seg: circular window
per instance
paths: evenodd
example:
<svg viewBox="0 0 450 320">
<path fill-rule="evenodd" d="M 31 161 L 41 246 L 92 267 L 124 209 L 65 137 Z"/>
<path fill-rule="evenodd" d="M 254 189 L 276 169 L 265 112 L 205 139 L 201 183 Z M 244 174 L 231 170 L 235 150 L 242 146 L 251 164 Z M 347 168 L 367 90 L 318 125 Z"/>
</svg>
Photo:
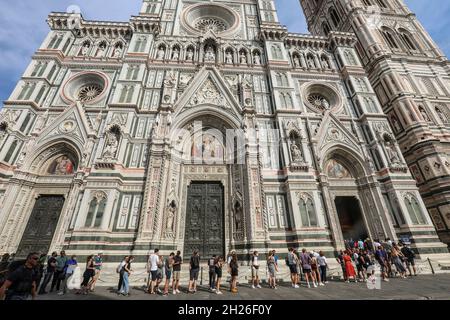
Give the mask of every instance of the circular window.
<svg viewBox="0 0 450 320">
<path fill-rule="evenodd" d="M 63 87 L 62 94 L 62 98 L 66 103 L 70 104 L 76 101 L 80 101 L 85 104 L 93 104 L 99 101 L 103 98 L 109 83 L 107 76 L 101 73 L 97 72 L 82 72 L 73 76 L 67 81 Z"/>
<path fill-rule="evenodd" d="M 330 104 L 328 100 L 326 98 L 319 94 L 310 94 L 308 97 L 308 102 L 315 107 L 321 109 L 328 109 L 330 108 Z"/>
<path fill-rule="evenodd" d="M 310 83 L 305 86 L 303 90 L 303 96 L 307 98 L 305 103 L 308 108 L 315 112 L 321 113 L 327 110 L 339 111 L 343 103 L 337 90 L 329 85 L 322 83 Z"/>
<path fill-rule="evenodd" d="M 227 24 L 224 21 L 214 17 L 211 17 L 207 18 L 202 18 L 198 19 L 195 23 L 195 28 L 203 32 L 212 31 L 216 33 L 219 33 L 227 30 L 228 28 Z"/>
<path fill-rule="evenodd" d="M 194 34 L 200 35 L 205 33 L 211 31 L 222 36 L 232 33 L 239 27 L 240 21 L 239 15 L 232 9 L 224 5 L 208 3 L 202 3 L 193 5 L 186 7 L 181 16 L 181 23 L 185 29 Z"/>
<path fill-rule="evenodd" d="M 78 91 L 77 98 L 82 102 L 89 102 L 100 96 L 103 91 L 103 87 L 97 84 L 90 84 L 84 86 Z"/>
</svg>

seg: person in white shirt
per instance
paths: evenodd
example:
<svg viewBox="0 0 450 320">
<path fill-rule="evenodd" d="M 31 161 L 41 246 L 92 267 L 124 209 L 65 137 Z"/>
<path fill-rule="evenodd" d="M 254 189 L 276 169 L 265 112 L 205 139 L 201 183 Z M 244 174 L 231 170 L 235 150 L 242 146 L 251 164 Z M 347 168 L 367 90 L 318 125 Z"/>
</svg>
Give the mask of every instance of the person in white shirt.
<svg viewBox="0 0 450 320">
<path fill-rule="evenodd" d="M 151 276 L 151 283 L 150 287 L 147 291 L 151 294 L 156 294 L 155 290 L 156 284 L 158 277 L 158 264 L 160 259 L 159 256 L 159 249 L 155 249 L 154 251 L 155 252 L 150 255 L 148 263 L 149 273 L 149 279 Z M 158 287 L 158 291 L 160 291 Z"/>
<path fill-rule="evenodd" d="M 119 273 L 119 280 L 117 293 L 119 293 L 122 287 L 123 281 L 123 272 L 122 270 L 126 263 L 126 258 L 127 260 L 128 256 L 125 256 L 117 268 L 117 272 Z"/>
<path fill-rule="evenodd" d="M 259 283 L 259 266 L 258 257 L 259 255 L 257 251 L 254 251 L 252 257 L 251 256 L 251 261 L 252 281 L 252 287 L 253 289 L 257 288 L 261 288 L 260 284 Z"/>
<path fill-rule="evenodd" d="M 320 277 L 321 281 L 320 285 L 324 285 L 324 284 L 328 283 L 326 276 L 327 266 L 328 268 L 327 261 L 327 260 L 322 250 L 321 252 L 320 250 L 319 254 L 320 255 L 316 258 L 320 269 Z"/>
</svg>

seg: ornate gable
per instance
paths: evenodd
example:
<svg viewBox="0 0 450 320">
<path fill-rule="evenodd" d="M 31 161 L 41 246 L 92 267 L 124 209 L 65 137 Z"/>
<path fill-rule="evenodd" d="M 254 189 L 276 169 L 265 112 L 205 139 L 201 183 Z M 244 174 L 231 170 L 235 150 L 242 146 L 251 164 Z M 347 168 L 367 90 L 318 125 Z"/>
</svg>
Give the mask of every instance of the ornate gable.
<svg viewBox="0 0 450 320">
<path fill-rule="evenodd" d="M 39 134 L 39 138 L 36 140 L 38 146 L 50 140 L 58 138 L 70 138 L 74 141 L 81 147 L 86 144 L 89 135 L 93 135 L 95 134 L 80 102 L 77 102 L 71 106 L 64 112 L 57 116 L 52 123 Z"/>
<path fill-rule="evenodd" d="M 184 112 L 191 109 L 203 106 L 217 107 L 230 113 L 237 118 L 242 109 L 230 90 L 227 83 L 214 67 L 205 67 L 195 76 L 193 81 L 188 86 L 174 107 L 176 116 Z"/>
</svg>

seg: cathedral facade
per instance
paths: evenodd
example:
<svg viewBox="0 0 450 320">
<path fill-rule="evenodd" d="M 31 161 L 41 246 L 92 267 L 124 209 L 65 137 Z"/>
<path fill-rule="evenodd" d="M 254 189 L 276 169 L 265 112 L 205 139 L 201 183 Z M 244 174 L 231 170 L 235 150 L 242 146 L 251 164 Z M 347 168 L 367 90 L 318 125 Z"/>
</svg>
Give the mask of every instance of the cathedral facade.
<svg viewBox="0 0 450 320">
<path fill-rule="evenodd" d="M 264 253 L 273 248 L 283 255 L 290 246 L 324 251 L 330 257 L 349 240 L 387 238 L 408 241 L 421 257 L 447 257 L 449 251 L 436 232 L 448 232 L 450 225 L 445 187 L 448 171 L 445 142 L 448 137 L 448 110 L 450 75 L 446 59 L 400 0 L 390 1 L 384 9 L 384 1 L 302 1 L 312 35 L 291 33 L 279 23 L 274 1 L 262 0 L 201 1 L 197 0 L 143 0 L 141 12 L 126 22 L 87 21 L 75 13 L 51 13 L 47 19 L 51 30 L 3 108 L 0 119 L 0 252 L 17 252 L 20 256 L 32 250 L 50 251 L 63 249 L 81 256 L 102 251 L 107 262 L 117 262 L 123 255 L 134 254 L 139 262 L 145 261 L 150 250 L 157 247 L 164 253 L 180 249 L 186 257 L 196 248 L 204 257 L 236 250 L 244 261 L 254 249 Z M 398 50 L 389 51 L 390 37 L 384 34 L 384 26 L 366 33 L 363 20 L 375 6 L 380 19 L 394 20 L 392 13 L 405 13 L 402 28 L 419 32 L 425 38 L 398 36 Z M 416 72 L 435 88 L 440 112 L 430 108 L 435 102 L 426 93 L 418 94 L 419 85 L 413 81 Z M 417 49 L 400 52 L 410 42 Z M 409 59 L 417 61 L 417 67 L 408 69 Z M 427 164 L 429 177 L 423 171 L 422 161 Z M 437 169 L 446 174 L 435 180 Z M 408 77 L 410 86 L 398 82 Z M 438 166 L 431 160 L 439 158 Z"/>
</svg>

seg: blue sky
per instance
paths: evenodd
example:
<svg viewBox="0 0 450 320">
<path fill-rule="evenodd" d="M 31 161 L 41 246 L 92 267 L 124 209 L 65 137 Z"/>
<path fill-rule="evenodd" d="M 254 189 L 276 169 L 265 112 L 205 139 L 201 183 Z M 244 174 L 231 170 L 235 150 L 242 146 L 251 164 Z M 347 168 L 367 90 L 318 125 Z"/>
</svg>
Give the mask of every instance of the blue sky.
<svg viewBox="0 0 450 320">
<path fill-rule="evenodd" d="M 0 14 L 0 101 L 6 100 L 29 63 L 31 57 L 46 36 L 49 30 L 45 20 L 50 11 L 65 11 L 71 5 L 78 5 L 81 9 L 85 19 L 96 20 L 128 21 L 131 15 L 136 15 L 139 11 L 142 0 L 14 0 L 0 0 L 1 7 Z M 406 0 L 406 2 L 417 15 L 428 31 L 445 52 L 450 56 L 450 43 L 449 39 L 450 31 L 450 1 L 446 0 Z M 298 0 L 276 0 L 278 10 L 281 23 L 287 26 L 291 32 L 307 33 L 306 23 L 301 10 Z"/>
</svg>

